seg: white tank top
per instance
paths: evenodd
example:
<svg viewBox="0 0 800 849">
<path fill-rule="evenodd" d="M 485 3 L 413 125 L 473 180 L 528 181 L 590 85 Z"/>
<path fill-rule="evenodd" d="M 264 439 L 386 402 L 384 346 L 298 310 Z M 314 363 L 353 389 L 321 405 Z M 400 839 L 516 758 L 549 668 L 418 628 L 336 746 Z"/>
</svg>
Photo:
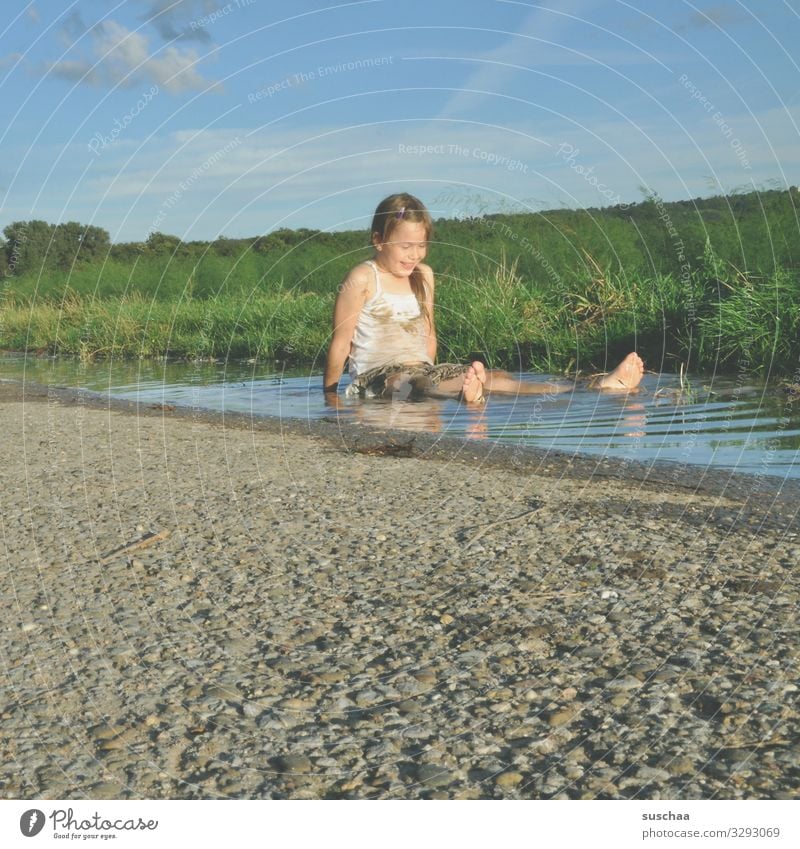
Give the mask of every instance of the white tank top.
<svg viewBox="0 0 800 849">
<path fill-rule="evenodd" d="M 377 266 L 371 261 L 367 261 L 375 273 L 376 293 L 364 305 L 359 315 L 351 344 L 349 359 L 349 375 L 354 379 L 370 369 L 394 363 L 433 363 L 427 352 L 428 334 L 427 323 L 421 313 L 419 304 L 413 292 L 405 295 L 383 292 Z"/>
</svg>

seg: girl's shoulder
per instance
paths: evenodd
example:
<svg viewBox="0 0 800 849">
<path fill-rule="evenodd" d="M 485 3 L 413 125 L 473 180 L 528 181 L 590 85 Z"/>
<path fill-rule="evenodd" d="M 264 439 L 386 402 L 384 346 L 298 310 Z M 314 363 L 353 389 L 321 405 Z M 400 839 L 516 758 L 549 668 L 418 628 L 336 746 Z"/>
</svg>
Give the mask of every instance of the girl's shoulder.
<svg viewBox="0 0 800 849">
<path fill-rule="evenodd" d="M 416 268 L 421 272 L 427 288 L 432 291 L 434 286 L 434 274 L 432 268 L 425 263 L 419 263 Z"/>
<path fill-rule="evenodd" d="M 375 273 L 373 267 L 368 261 L 364 261 L 351 268 L 346 277 L 343 287 L 357 292 L 365 294 L 375 291 Z"/>
<path fill-rule="evenodd" d="M 374 266 L 371 261 L 366 260 L 353 267 L 349 273 L 349 276 L 360 279 L 369 280 L 374 280 L 376 271 Z"/>
</svg>

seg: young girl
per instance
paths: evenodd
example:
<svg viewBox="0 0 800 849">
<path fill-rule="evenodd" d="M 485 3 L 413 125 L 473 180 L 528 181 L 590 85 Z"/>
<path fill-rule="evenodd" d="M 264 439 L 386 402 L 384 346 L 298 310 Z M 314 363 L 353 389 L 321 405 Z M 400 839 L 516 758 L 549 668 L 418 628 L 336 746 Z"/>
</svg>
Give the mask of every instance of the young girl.
<svg viewBox="0 0 800 849">
<path fill-rule="evenodd" d="M 403 193 L 388 196 L 377 206 L 371 228 L 371 238 L 375 251 L 373 258 L 353 268 L 342 283 L 334 306 L 333 335 L 328 353 L 324 379 L 324 391 L 335 392 L 347 359 L 352 380 L 346 394 L 367 397 L 386 397 L 417 398 L 424 395 L 459 398 L 470 404 L 481 404 L 485 399 L 485 393 L 538 394 L 570 391 L 570 385 L 546 383 L 521 383 L 506 372 L 486 369 L 479 361 L 469 365 L 445 364 L 435 365 L 437 346 L 434 316 L 434 278 L 431 268 L 423 263 L 432 231 L 432 220 L 424 205 L 412 195 Z M 643 363 L 636 353 L 631 353 L 610 373 L 595 381 L 594 388 L 627 391 L 634 389 L 642 379 Z"/>
</svg>

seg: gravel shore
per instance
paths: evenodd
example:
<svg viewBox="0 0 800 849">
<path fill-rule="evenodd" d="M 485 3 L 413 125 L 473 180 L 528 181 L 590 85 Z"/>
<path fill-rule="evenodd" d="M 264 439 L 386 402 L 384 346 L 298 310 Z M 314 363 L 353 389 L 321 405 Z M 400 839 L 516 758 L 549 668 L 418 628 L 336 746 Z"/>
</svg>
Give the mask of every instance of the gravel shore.
<svg viewBox="0 0 800 849">
<path fill-rule="evenodd" d="M 314 425 L 112 403 L 88 395 L 8 382 L 0 384 L 3 451 L 0 513 L 3 545 L 0 797 L 7 798 L 480 798 L 637 799 L 796 798 L 800 784 L 798 576 L 798 492 L 776 480 L 705 474 L 691 467 L 648 467 L 501 450 L 485 444 L 344 429 L 334 421 Z"/>
</svg>

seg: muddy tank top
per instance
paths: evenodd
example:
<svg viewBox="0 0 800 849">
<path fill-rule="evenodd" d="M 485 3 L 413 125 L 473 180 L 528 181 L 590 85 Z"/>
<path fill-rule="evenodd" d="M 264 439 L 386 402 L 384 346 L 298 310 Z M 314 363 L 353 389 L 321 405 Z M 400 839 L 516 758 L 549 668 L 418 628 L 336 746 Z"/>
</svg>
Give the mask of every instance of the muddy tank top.
<svg viewBox="0 0 800 849">
<path fill-rule="evenodd" d="M 354 379 L 370 369 L 396 363 L 433 363 L 427 353 L 428 332 L 427 325 L 414 294 L 399 295 L 383 291 L 377 266 L 371 261 L 367 261 L 375 273 L 376 289 L 374 296 L 365 303 L 359 315 L 352 341 L 349 357 L 349 374 Z"/>
</svg>

